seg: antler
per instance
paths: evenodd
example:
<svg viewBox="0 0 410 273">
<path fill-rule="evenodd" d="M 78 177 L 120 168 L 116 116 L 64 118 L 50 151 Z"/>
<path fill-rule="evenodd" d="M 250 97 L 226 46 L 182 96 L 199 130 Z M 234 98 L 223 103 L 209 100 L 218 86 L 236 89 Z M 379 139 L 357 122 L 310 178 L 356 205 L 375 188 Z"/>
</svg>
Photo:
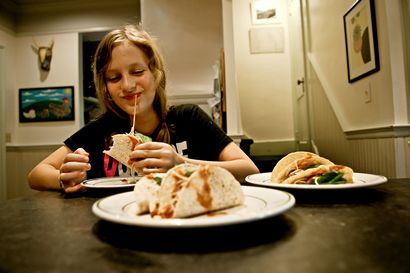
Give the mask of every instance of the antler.
<svg viewBox="0 0 410 273">
<path fill-rule="evenodd" d="M 40 48 L 36 41 L 34 37 L 32 39 L 33 44 L 32 42 L 32 47 L 36 50 L 38 51 L 39 47 Z"/>
<path fill-rule="evenodd" d="M 41 48 L 36 41 L 34 37 L 32 39 L 33 44 L 32 42 L 32 47 L 37 50 L 40 48 Z M 52 39 L 50 40 L 48 45 L 47 48 L 52 49 L 54 45 L 54 38 L 50 38 Z"/>
<path fill-rule="evenodd" d="M 54 42 L 54 38 L 51 38 L 51 40 L 49 42 L 48 48 L 51 49 L 53 48 Z"/>
</svg>

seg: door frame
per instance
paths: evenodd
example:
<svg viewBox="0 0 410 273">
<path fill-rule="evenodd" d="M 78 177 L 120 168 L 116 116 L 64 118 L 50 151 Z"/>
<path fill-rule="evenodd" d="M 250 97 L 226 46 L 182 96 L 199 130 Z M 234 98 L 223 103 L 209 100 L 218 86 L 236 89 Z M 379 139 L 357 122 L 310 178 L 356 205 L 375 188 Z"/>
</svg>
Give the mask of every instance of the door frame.
<svg viewBox="0 0 410 273">
<path fill-rule="evenodd" d="M 6 143 L 5 138 L 6 134 L 5 125 L 6 121 L 5 114 L 5 102 L 4 71 L 5 67 L 4 62 L 4 46 L 0 45 L 0 201 L 3 201 L 7 199 L 7 195 L 6 164 Z"/>
<path fill-rule="evenodd" d="M 296 150 L 312 151 L 311 121 L 310 118 L 308 87 L 308 80 L 307 53 L 307 36 L 306 15 L 303 8 L 304 4 L 304 0 L 289 0 L 287 1 L 289 13 L 288 15 L 289 25 L 289 37 L 293 37 L 293 41 L 290 48 L 291 54 L 291 83 L 294 120 L 295 142 Z M 297 4 L 298 8 L 296 11 L 292 9 L 293 2 Z"/>
</svg>

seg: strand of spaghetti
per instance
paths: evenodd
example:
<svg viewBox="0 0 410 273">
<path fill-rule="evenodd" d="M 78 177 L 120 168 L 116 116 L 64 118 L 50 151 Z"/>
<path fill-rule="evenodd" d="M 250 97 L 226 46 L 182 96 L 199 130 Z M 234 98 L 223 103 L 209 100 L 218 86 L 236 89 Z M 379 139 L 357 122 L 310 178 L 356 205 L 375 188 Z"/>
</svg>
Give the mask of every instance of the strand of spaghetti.
<svg viewBox="0 0 410 273">
<path fill-rule="evenodd" d="M 131 129 L 130 134 L 134 135 L 135 121 L 136 112 L 137 102 L 137 95 L 135 95 L 134 98 L 134 107 L 133 120 L 133 124 Z"/>
</svg>

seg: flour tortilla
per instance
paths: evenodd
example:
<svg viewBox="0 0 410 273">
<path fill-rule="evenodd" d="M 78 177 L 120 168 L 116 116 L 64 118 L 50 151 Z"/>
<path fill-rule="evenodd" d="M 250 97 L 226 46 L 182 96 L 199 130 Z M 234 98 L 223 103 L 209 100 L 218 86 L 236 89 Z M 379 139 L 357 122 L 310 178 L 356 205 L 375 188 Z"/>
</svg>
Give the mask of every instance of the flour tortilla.
<svg viewBox="0 0 410 273">
<path fill-rule="evenodd" d="M 169 170 L 163 179 L 161 186 L 157 193 L 157 201 L 156 208 L 151 213 L 152 217 L 157 215 L 163 218 L 183 218 L 240 205 L 244 203 L 244 195 L 240 184 L 231 173 L 224 169 L 219 167 L 207 165 L 181 164 Z"/>
<path fill-rule="evenodd" d="M 272 171 L 271 177 L 271 181 L 277 183 L 283 183 L 289 176 L 291 174 L 296 171 L 309 166 L 316 165 L 334 165 L 334 163 L 329 160 L 318 155 L 310 152 L 300 151 L 290 153 L 284 157 L 280 160 L 278 162 L 275 166 Z"/>
<path fill-rule="evenodd" d="M 297 174 L 290 176 L 280 183 L 289 184 L 314 184 L 314 179 L 328 173 L 333 172 L 339 172 L 343 173 L 342 180 L 343 178 L 345 183 L 353 183 L 353 170 L 347 166 L 337 165 L 321 165 L 315 168 L 311 168 L 297 173 Z"/>
<path fill-rule="evenodd" d="M 157 191 L 159 190 L 162 180 L 166 173 L 155 173 L 153 174 L 149 174 L 144 176 L 135 184 L 134 189 L 134 194 L 136 201 L 135 200 L 136 205 L 136 209 L 135 213 L 138 215 L 148 213 L 154 209 L 157 201 Z"/>
</svg>

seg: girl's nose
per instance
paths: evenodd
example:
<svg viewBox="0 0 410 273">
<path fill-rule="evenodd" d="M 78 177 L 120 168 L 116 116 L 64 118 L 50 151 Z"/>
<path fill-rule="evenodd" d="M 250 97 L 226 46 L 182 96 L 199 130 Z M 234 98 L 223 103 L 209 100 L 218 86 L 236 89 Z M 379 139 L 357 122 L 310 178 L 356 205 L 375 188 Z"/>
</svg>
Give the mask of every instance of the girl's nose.
<svg viewBox="0 0 410 273">
<path fill-rule="evenodd" d="M 136 89 L 137 85 L 136 80 L 131 77 L 123 77 L 122 85 L 122 89 L 126 92 L 130 92 L 131 93 L 136 91 Z"/>
</svg>

